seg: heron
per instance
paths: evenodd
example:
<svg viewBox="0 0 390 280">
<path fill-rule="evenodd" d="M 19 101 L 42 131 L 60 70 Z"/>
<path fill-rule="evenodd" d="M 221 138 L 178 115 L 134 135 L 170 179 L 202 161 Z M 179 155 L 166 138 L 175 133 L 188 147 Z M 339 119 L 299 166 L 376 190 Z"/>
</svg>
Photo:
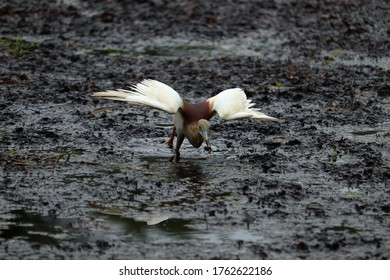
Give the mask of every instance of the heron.
<svg viewBox="0 0 390 280">
<path fill-rule="evenodd" d="M 109 90 L 93 93 L 92 96 L 102 98 L 123 101 L 131 105 L 146 106 L 166 112 L 172 115 L 174 127 L 172 133 L 166 143 L 169 147 L 173 148 L 174 137 L 177 137 L 174 150 L 179 157 L 180 153 L 180 148 L 185 138 L 190 142 L 193 147 L 198 148 L 204 143 L 206 143 L 205 149 L 211 151 L 209 140 L 210 119 L 217 114 L 224 120 L 251 119 L 262 120 L 279 121 L 279 119 L 266 115 L 260 109 L 252 107 L 255 105 L 252 101 L 248 99 L 244 91 L 240 88 L 233 88 L 224 90 L 216 95 L 206 99 L 198 103 L 191 103 L 182 98 L 179 93 L 169 86 L 156 80 L 150 79 L 146 79 L 133 86 L 128 90 L 124 89 Z"/>
</svg>

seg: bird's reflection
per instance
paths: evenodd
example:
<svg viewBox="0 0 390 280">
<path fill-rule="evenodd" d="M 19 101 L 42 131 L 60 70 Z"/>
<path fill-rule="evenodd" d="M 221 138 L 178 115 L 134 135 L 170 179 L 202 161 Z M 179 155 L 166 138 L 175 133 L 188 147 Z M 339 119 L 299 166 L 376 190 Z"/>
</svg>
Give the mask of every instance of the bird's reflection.
<svg viewBox="0 0 390 280">
<path fill-rule="evenodd" d="M 207 176 L 204 172 L 203 168 L 199 163 L 195 162 L 187 161 L 189 162 L 181 162 L 180 164 L 176 164 L 172 165 L 171 170 L 171 174 L 173 174 L 177 180 L 187 179 L 190 182 L 199 184 L 204 182 L 207 181 Z"/>
<path fill-rule="evenodd" d="M 186 181 L 198 184 L 203 184 L 209 180 L 209 173 L 204 171 L 208 163 L 204 158 L 188 158 L 188 156 L 180 157 L 180 154 L 175 153 L 174 155 L 167 158 L 161 157 L 143 157 L 142 159 L 148 163 L 148 166 L 153 166 L 154 172 L 157 172 L 164 177 L 169 178 L 169 180 L 175 181 L 186 180 Z"/>
</svg>

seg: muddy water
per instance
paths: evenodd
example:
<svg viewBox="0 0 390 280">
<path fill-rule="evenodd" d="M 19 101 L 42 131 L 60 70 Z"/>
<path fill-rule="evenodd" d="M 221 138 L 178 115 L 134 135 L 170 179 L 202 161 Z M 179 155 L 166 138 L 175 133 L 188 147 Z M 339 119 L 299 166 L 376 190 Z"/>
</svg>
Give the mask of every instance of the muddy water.
<svg viewBox="0 0 390 280">
<path fill-rule="evenodd" d="M 249 1 L 242 5 L 214 5 L 205 0 L 194 6 L 183 1 L 160 6 L 158 0 L 130 7 L 128 3 L 100 3 L 84 1 L 43 2 L 38 5 L 14 0 L 1 7 L 0 89 L 0 259 L 120 259 L 149 258 L 218 259 L 388 259 L 390 250 L 389 229 L 389 180 L 390 176 L 389 135 L 389 68 L 384 3 L 378 1 L 357 5 L 353 2 L 317 4 L 310 1 Z M 281 123 L 246 121 L 224 122 L 217 118 L 212 119 L 211 136 L 212 153 L 195 149 L 185 142 L 178 162 L 172 158 L 173 152 L 163 144 L 171 132 L 171 116 L 154 110 L 125 106 L 93 115 L 90 111 L 119 103 L 91 99 L 90 93 L 103 89 L 122 87 L 138 82 L 144 78 L 155 78 L 172 86 L 190 101 L 197 101 L 231 87 L 242 87 L 253 101 L 268 114 L 282 119 Z"/>
</svg>

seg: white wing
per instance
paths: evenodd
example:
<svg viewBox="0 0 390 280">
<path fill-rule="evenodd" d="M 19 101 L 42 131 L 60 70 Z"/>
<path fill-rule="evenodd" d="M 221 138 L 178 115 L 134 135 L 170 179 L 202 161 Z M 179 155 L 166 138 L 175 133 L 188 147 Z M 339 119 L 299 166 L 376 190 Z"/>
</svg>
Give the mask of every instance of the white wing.
<svg viewBox="0 0 390 280">
<path fill-rule="evenodd" d="M 173 89 L 165 84 L 155 80 L 146 79 L 131 88 L 131 90 L 118 89 L 116 90 L 110 90 L 102 92 L 97 92 L 92 94 L 93 97 L 100 97 L 108 99 L 118 100 L 127 102 L 132 105 L 146 106 L 161 110 L 172 114 L 176 113 L 178 109 L 182 106 L 183 102 L 179 94 Z"/>
<path fill-rule="evenodd" d="M 208 99 L 208 101 L 212 110 L 217 112 L 219 116 L 223 119 L 227 120 L 240 119 L 250 118 L 255 119 L 268 120 L 279 121 L 278 119 L 269 116 L 263 113 L 257 108 L 250 108 L 255 105 L 255 104 L 248 100 L 243 90 L 239 88 L 235 88 L 231 89 L 228 89 L 221 92 L 215 96 Z"/>
</svg>

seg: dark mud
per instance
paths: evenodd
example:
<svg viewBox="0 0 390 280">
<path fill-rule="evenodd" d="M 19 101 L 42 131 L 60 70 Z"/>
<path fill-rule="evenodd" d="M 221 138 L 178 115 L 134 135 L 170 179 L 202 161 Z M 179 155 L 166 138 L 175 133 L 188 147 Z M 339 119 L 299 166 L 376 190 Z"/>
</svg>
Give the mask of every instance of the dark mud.
<svg viewBox="0 0 390 280">
<path fill-rule="evenodd" d="M 0 259 L 343 259 L 388 259 L 390 255 L 390 166 L 389 4 L 385 1 L 270 1 L 240 1 L 235 5 L 220 1 L 199 1 L 195 4 L 185 1 L 27 1 L 10 0 L 0 3 Z M 122 87 L 139 82 L 144 78 L 154 78 L 170 85 L 189 100 L 199 100 L 231 87 L 242 87 L 253 101 L 268 114 L 284 120 L 280 124 L 254 121 L 223 122 L 217 118 L 212 120 L 212 154 L 184 145 L 180 163 L 167 161 L 172 153 L 163 143 L 171 131 L 171 117 L 164 113 L 137 107 L 122 107 L 93 116 L 89 113 L 96 108 L 119 104 L 105 100 L 91 100 L 90 93 L 98 90 Z"/>
</svg>

